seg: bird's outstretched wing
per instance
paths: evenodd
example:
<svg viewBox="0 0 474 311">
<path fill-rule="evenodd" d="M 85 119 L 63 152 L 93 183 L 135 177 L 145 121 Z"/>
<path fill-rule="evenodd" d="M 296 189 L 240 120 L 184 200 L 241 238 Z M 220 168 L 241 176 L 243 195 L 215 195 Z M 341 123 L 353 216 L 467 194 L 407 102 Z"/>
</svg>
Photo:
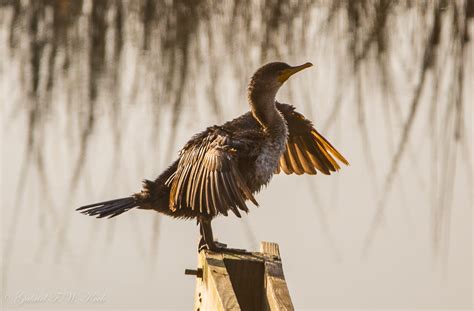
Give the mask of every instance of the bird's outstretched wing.
<svg viewBox="0 0 474 311">
<path fill-rule="evenodd" d="M 276 107 L 283 115 L 287 122 L 289 134 L 285 152 L 280 159 L 280 164 L 276 173 L 282 171 L 287 174 L 294 173 L 298 175 L 305 173 L 313 175 L 318 171 L 328 175 L 332 172 L 341 169 L 336 159 L 348 166 L 348 161 L 313 127 L 312 122 L 296 111 L 293 106 L 285 104 L 277 103 Z"/>
<path fill-rule="evenodd" d="M 232 147 L 231 139 L 224 133 L 212 128 L 195 137 L 181 150 L 177 169 L 167 182 L 171 187 L 170 192 L 170 207 L 177 209 L 189 208 L 204 215 L 214 216 L 218 214 L 226 215 L 229 209 L 240 217 L 239 209 L 248 212 L 245 200 L 251 200 L 254 204 L 258 205 L 240 172 L 238 166 L 238 151 Z"/>
</svg>

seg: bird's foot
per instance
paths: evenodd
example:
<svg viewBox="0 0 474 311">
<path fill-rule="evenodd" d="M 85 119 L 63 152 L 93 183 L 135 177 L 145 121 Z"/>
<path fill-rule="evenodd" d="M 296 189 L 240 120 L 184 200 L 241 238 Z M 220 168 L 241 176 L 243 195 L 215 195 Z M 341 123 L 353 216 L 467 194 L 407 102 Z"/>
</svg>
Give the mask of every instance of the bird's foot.
<svg viewBox="0 0 474 311">
<path fill-rule="evenodd" d="M 214 241 L 211 243 L 206 243 L 203 238 L 202 240 L 201 238 L 198 248 L 198 252 L 202 251 L 203 250 L 209 250 L 214 252 L 229 253 L 238 253 L 242 254 L 243 253 L 247 253 L 247 251 L 243 249 L 239 249 L 229 248 L 228 249 L 227 244 L 218 242 L 219 241 Z"/>
<path fill-rule="evenodd" d="M 227 244 L 218 242 L 219 241 L 214 241 L 211 243 L 206 243 L 202 238 L 199 242 L 198 252 L 202 251 L 203 250 L 207 250 L 218 253 L 232 253 L 243 254 L 248 252 L 244 249 L 234 248 L 229 248 L 228 249 Z"/>
<path fill-rule="evenodd" d="M 214 241 L 215 246 L 219 249 L 225 249 L 227 248 L 227 244 L 216 241 Z"/>
<path fill-rule="evenodd" d="M 217 241 L 213 241 L 212 243 L 208 243 L 202 238 L 201 238 L 198 246 L 198 250 L 199 252 L 203 250 L 209 250 L 217 252 L 223 249 L 225 249 L 227 248 L 227 244 L 221 243 Z"/>
</svg>

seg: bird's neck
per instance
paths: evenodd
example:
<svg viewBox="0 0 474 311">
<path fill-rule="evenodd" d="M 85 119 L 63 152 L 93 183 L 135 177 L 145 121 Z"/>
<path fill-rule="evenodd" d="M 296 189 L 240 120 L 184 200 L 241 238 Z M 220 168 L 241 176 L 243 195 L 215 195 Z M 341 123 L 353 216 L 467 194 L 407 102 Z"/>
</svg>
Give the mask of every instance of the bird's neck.
<svg viewBox="0 0 474 311">
<path fill-rule="evenodd" d="M 248 99 L 252 114 L 255 119 L 266 129 L 272 131 L 279 129 L 281 126 L 283 121 L 280 113 L 276 108 L 275 104 L 276 100 L 275 97 L 277 92 L 257 92 L 250 88 L 249 87 Z"/>
</svg>

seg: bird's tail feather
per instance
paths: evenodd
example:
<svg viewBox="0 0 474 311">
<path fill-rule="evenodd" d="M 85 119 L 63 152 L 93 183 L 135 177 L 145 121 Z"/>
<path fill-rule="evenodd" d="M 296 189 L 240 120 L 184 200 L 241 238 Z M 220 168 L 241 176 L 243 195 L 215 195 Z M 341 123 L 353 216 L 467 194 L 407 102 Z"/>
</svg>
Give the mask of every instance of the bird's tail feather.
<svg viewBox="0 0 474 311">
<path fill-rule="evenodd" d="M 95 216 L 98 218 L 105 218 L 103 217 L 111 218 L 119 215 L 131 209 L 139 206 L 139 203 L 135 197 L 132 196 L 128 197 L 106 201 L 96 203 L 88 205 L 82 206 L 76 209 L 77 211 L 81 211 L 81 213 L 91 216 Z"/>
</svg>

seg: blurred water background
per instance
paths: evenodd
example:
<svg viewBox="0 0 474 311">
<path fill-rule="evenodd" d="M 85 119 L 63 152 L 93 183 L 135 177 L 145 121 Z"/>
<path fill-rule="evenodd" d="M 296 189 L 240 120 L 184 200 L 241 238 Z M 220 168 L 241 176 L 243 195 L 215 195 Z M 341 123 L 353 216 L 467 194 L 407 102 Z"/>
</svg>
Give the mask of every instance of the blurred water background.
<svg viewBox="0 0 474 311">
<path fill-rule="evenodd" d="M 239 221 L 232 216 L 215 221 L 216 236 L 235 247 L 257 249 L 260 240 L 279 242 L 286 276 L 296 309 L 369 309 L 418 308 L 467 309 L 472 305 L 473 53 L 474 5 L 472 1 L 349 0 L 321 1 L 101 0 L 1 0 L 0 5 L 0 97 L 2 145 L 1 231 L 2 253 L 2 306 L 6 308 L 141 308 L 189 310 L 193 304 L 194 280 L 183 275 L 184 269 L 195 267 L 198 230 L 193 222 L 177 222 L 146 211 L 133 211 L 112 220 L 98 220 L 78 214 L 74 209 L 83 204 L 127 195 L 138 190 L 142 178 L 154 178 L 171 162 L 189 137 L 207 126 L 229 120 L 248 110 L 245 87 L 253 71 L 266 62 L 280 60 L 294 65 L 311 61 L 315 66 L 290 79 L 280 91 L 278 100 L 295 105 L 352 163 L 332 176 L 275 176 L 269 187 L 256 197 L 261 206 Z M 45 296 L 62 298 L 33 300 Z"/>
</svg>

